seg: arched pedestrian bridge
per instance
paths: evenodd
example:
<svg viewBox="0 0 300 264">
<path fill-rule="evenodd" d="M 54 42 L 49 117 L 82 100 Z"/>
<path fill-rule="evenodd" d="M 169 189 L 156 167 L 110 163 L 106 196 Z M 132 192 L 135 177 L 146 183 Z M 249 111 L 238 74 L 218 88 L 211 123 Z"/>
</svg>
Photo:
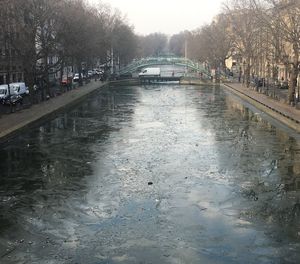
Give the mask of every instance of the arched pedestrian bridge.
<svg viewBox="0 0 300 264">
<path fill-rule="evenodd" d="M 135 60 L 130 64 L 120 70 L 120 75 L 127 75 L 136 73 L 142 71 L 140 70 L 147 67 L 164 66 L 162 65 L 171 66 L 181 67 L 186 70 L 181 72 L 181 76 L 187 76 L 200 77 L 207 79 L 211 78 L 210 72 L 200 63 L 196 63 L 189 59 L 184 58 L 180 57 L 166 56 L 159 57 L 152 57 L 144 58 L 137 60 Z"/>
</svg>

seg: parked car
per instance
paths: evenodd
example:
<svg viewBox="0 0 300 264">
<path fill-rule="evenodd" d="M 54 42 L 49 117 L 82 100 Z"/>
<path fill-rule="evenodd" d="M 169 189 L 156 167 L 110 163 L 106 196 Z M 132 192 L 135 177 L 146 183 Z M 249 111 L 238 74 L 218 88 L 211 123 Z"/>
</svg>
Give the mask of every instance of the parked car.
<svg viewBox="0 0 300 264">
<path fill-rule="evenodd" d="M 16 92 L 14 87 L 10 85 L 9 87 L 9 91 L 8 89 L 8 85 L 6 84 L 2 84 L 4 85 L 0 85 L 0 99 L 3 100 L 9 96 L 11 94 L 17 94 L 17 92 Z"/>
<path fill-rule="evenodd" d="M 24 103 L 23 102 L 23 100 L 22 96 L 21 96 L 17 94 L 11 94 L 9 95 L 4 98 L 2 98 L 0 102 L 5 105 L 11 105 L 9 104 L 15 105 Z"/>
<path fill-rule="evenodd" d="M 79 80 L 79 73 L 75 73 L 73 78 L 73 82 L 78 82 Z M 82 75 L 81 73 L 81 78 L 84 79 L 83 73 Z"/>
<path fill-rule="evenodd" d="M 69 77 L 63 76 L 61 83 L 62 86 L 66 86 L 71 85 L 72 81 L 72 77 Z"/>
<path fill-rule="evenodd" d="M 89 70 L 87 75 L 88 77 L 92 77 L 94 75 L 92 70 Z"/>
<path fill-rule="evenodd" d="M 104 71 L 99 69 L 93 69 L 93 74 L 96 75 L 103 75 Z"/>
<path fill-rule="evenodd" d="M 280 84 L 280 89 L 288 89 L 288 81 L 282 81 Z"/>
<path fill-rule="evenodd" d="M 21 96 L 24 96 L 29 94 L 29 90 L 27 86 L 26 86 L 24 82 L 17 82 L 15 83 L 11 83 L 9 84 L 16 93 Z"/>
</svg>

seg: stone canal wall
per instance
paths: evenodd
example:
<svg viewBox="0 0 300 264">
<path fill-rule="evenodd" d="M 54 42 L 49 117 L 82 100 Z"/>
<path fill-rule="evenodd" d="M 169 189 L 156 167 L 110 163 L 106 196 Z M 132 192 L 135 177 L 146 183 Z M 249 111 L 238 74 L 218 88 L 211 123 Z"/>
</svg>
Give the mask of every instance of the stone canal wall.
<svg viewBox="0 0 300 264">
<path fill-rule="evenodd" d="M 93 81 L 79 88 L 72 90 L 42 103 L 34 105 L 27 109 L 24 109 L 16 113 L 3 115 L 0 118 L 0 143 L 7 141 L 18 133 L 22 129 L 27 128 L 45 120 L 45 119 L 55 115 L 65 108 L 73 105 L 100 88 L 108 84 L 108 83 L 102 83 L 98 81 L 94 82 Z M 275 100 L 263 94 L 261 94 L 249 88 L 247 88 L 237 83 L 226 83 L 222 85 L 232 92 L 253 105 L 257 108 L 291 128 L 300 133 L 300 110 L 297 110 L 296 108 Z M 117 86 L 140 85 L 139 79 L 133 79 L 131 80 L 126 80 L 110 81 L 109 85 Z M 188 85 L 216 85 L 213 83 L 207 83 L 202 81 L 198 81 L 183 79 L 179 84 Z"/>
<path fill-rule="evenodd" d="M 106 83 L 102 83 L 99 81 L 91 81 L 91 82 L 83 86 L 67 92 L 43 102 L 31 106 L 30 108 L 24 109 L 18 112 L 10 114 L 2 115 L 0 119 L 0 143 L 7 141 L 22 129 L 35 125 L 39 122 L 43 121 L 51 116 L 55 115 L 65 108 L 73 105 L 84 98 L 100 88 L 106 85 Z"/>
<path fill-rule="evenodd" d="M 300 132 L 300 110 L 287 104 L 282 101 L 276 100 L 264 94 L 256 92 L 256 91 L 250 88 L 245 88 L 242 84 L 238 83 L 225 83 L 222 85 L 232 92 L 248 102 L 253 105 L 260 110 L 266 113 L 272 117 L 276 119 L 285 125 L 293 129 L 297 132 Z"/>
</svg>

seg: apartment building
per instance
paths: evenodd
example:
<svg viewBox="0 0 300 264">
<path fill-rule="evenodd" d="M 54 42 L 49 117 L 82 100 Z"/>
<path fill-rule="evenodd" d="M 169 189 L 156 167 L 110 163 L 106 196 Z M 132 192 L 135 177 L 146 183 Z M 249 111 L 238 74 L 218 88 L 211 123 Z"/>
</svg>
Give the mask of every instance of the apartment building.
<svg viewBox="0 0 300 264">
<path fill-rule="evenodd" d="M 13 20 L 11 15 L 13 11 L 12 2 L 7 0 L 5 1 L 1 1 L 0 6 L 0 25 L 1 23 L 0 32 L 0 84 L 4 84 L 12 82 L 19 82 L 24 80 L 24 71 L 21 59 L 14 47 L 14 42 L 18 41 L 19 35 L 17 28 L 18 28 L 16 24 Z"/>
</svg>

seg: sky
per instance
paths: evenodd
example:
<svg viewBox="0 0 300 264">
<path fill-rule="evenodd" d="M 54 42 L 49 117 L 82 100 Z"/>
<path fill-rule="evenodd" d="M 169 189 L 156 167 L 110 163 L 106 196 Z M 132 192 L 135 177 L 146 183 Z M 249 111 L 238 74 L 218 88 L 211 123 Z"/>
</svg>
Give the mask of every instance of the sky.
<svg viewBox="0 0 300 264">
<path fill-rule="evenodd" d="M 134 26 L 135 32 L 141 35 L 145 35 L 156 32 L 164 33 L 170 35 L 178 33 L 185 30 L 193 30 L 205 24 L 209 24 L 214 16 L 220 13 L 223 0 L 103 0 L 102 2 L 110 4 L 114 8 L 118 8 L 122 14 L 126 16 L 129 24 Z M 88 0 L 92 3 L 96 3 L 100 0 Z"/>
</svg>

